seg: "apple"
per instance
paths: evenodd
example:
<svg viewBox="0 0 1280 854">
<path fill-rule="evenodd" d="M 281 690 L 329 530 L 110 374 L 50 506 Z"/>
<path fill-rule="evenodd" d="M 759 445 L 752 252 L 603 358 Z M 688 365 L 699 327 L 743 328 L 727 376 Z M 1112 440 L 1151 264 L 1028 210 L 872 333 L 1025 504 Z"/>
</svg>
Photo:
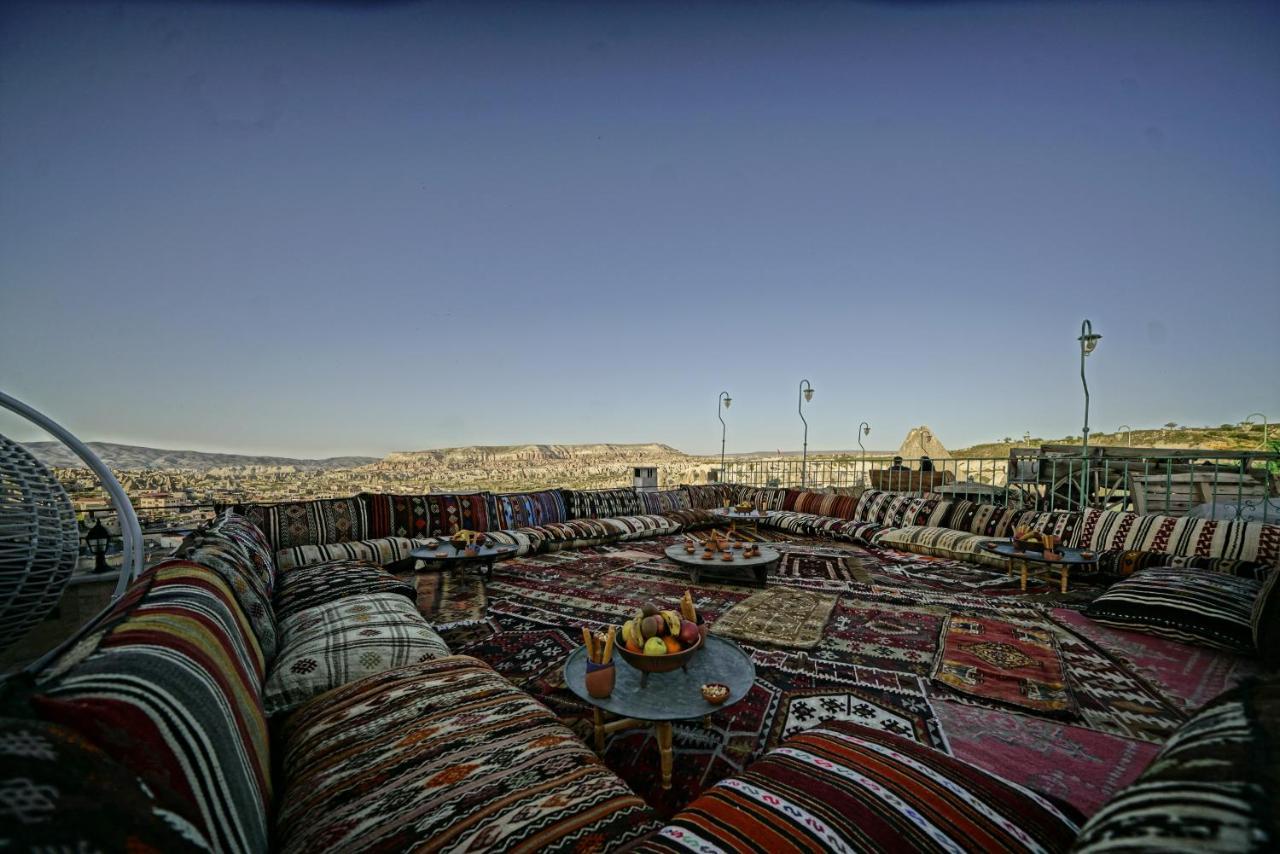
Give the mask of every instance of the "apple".
<svg viewBox="0 0 1280 854">
<path fill-rule="evenodd" d="M 658 637 L 650 637 L 646 642 L 643 649 L 644 654 L 649 655 L 663 655 L 667 654 L 667 647 L 664 641 Z"/>
<path fill-rule="evenodd" d="M 662 633 L 666 627 L 666 623 L 661 616 L 656 614 L 644 617 L 641 626 L 643 636 L 647 639 L 656 637 Z"/>
<path fill-rule="evenodd" d="M 681 624 L 680 640 L 687 645 L 693 645 L 697 640 L 700 633 L 697 625 L 693 622 L 684 619 Z"/>
</svg>

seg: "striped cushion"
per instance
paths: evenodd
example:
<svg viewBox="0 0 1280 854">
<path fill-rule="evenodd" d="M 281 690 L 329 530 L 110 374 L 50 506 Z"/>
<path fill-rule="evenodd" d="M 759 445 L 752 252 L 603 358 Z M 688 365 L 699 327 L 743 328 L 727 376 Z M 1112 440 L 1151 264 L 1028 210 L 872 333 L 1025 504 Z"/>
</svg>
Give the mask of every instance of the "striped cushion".
<svg viewBox="0 0 1280 854">
<path fill-rule="evenodd" d="M 259 645 L 229 586 L 212 570 L 182 561 L 167 561 L 145 572 L 122 598 L 85 630 L 80 641 L 52 663 L 36 680 L 42 692 L 30 699 L 39 716 L 75 730 L 155 787 L 169 791 L 190 808 L 189 813 L 216 850 L 258 852 L 269 848 L 268 819 L 272 797 L 267 727 L 260 692 L 265 666 Z"/>
<path fill-rule="evenodd" d="M 621 516 L 600 520 L 617 532 L 621 540 L 626 541 L 644 539 L 677 532 L 679 528 L 676 522 L 663 515 L 655 515 L 646 514 L 631 516 Z"/>
<path fill-rule="evenodd" d="M 241 609 L 250 622 L 268 666 L 277 654 L 277 630 L 270 591 L 265 585 L 246 554 L 234 541 L 224 536 L 203 535 L 190 538 L 181 550 L 180 557 L 213 570 L 230 586 Z"/>
<path fill-rule="evenodd" d="M 278 624 L 282 623 L 295 613 L 329 603 L 348 596 L 382 593 L 395 593 L 416 601 L 417 592 L 415 587 L 374 564 L 361 561 L 338 560 L 294 569 L 282 574 L 274 602 Z"/>
<path fill-rule="evenodd" d="M 596 490 L 562 490 L 568 520 L 603 518 L 626 515 L 638 515 L 644 513 L 638 493 L 634 488 L 627 488 Z"/>
<path fill-rule="evenodd" d="M 1073 545 L 1100 552 L 1117 549 L 1160 552 L 1178 555 L 1194 555 L 1263 563 L 1280 568 L 1280 526 L 1254 522 L 1223 521 L 1162 515 L 1140 515 L 1129 512 L 1090 509 L 1085 511 Z"/>
<path fill-rule="evenodd" d="M 683 485 L 679 488 L 685 489 L 689 496 L 691 509 L 697 509 L 710 510 L 724 507 L 727 502 L 732 502 L 736 494 L 736 488 L 730 484 L 701 484 L 697 485 Z"/>
<path fill-rule="evenodd" d="M 554 523 L 520 530 L 530 536 L 538 538 L 544 550 L 555 550 L 580 547 L 614 541 L 620 537 L 619 529 L 600 519 L 577 519 L 562 523 Z"/>
<path fill-rule="evenodd" d="M 989 537 L 950 529 L 925 526 L 911 526 L 903 528 L 888 529 L 875 533 L 873 543 L 878 546 L 886 546 L 913 553 L 967 561 L 1001 569 L 1007 569 L 1006 559 L 981 549 L 982 543 L 989 541 Z"/>
<path fill-rule="evenodd" d="M 920 525 L 926 524 L 940 501 L 937 496 L 899 496 L 889 503 L 878 523 L 888 527 L 894 527 Z"/>
<path fill-rule="evenodd" d="M 277 567 L 274 560 L 274 550 L 263 532 L 246 517 L 228 509 L 197 532 L 197 536 L 207 536 L 225 539 L 233 543 L 247 556 L 260 580 L 269 594 L 273 592 L 276 579 Z"/>
<path fill-rule="evenodd" d="M 782 510 L 788 490 L 783 488 L 759 488 L 739 485 L 734 487 L 733 496 L 735 502 L 746 502 L 758 507 L 763 502 L 765 510 Z"/>
<path fill-rule="evenodd" d="M 671 511 L 691 509 L 688 492 L 682 489 L 673 489 L 669 490 L 645 490 L 639 491 L 644 513 L 651 514 L 666 513 Z"/>
<path fill-rule="evenodd" d="M 250 504 L 239 508 L 248 521 L 260 529 L 274 550 L 309 544 L 322 544 L 364 539 L 370 536 L 368 515 L 365 502 L 359 497 L 286 502 L 275 504 Z"/>
<path fill-rule="evenodd" d="M 950 518 L 945 525 L 954 530 L 996 538 L 1002 538 L 1011 536 L 1018 520 L 1026 511 L 1018 507 L 959 500 L 954 502 Z"/>
<path fill-rule="evenodd" d="M 892 733 L 844 722 L 826 724 L 790 738 L 738 776 L 718 783 L 677 814 L 665 828 L 637 848 L 641 851 L 764 851 L 773 852 L 826 851 L 1067 851 L 1077 831 L 1073 823 L 1046 800 L 973 765 Z"/>
<path fill-rule="evenodd" d="M 499 544 L 516 546 L 516 557 L 536 552 L 540 549 L 542 541 L 527 528 L 523 528 L 516 530 L 508 530 L 492 531 L 488 533 L 490 539 Z"/>
<path fill-rule="evenodd" d="M 492 523 L 496 528 L 511 529 L 564 521 L 568 518 L 561 491 L 557 489 L 551 489 L 532 492 L 506 493 L 494 493 L 490 498 L 493 508 Z"/>
<path fill-rule="evenodd" d="M 278 820 L 279 850 L 286 852 L 377 850 L 576 852 L 614 850 L 660 827 L 649 808 L 546 708 L 482 662 L 466 656 L 453 656 L 386 672 L 343 687 L 299 709 L 285 722 L 283 772 L 286 782 Z"/>
<path fill-rule="evenodd" d="M 819 517 L 809 523 L 812 534 L 831 537 L 835 539 L 848 541 L 864 545 L 870 545 L 872 536 L 883 528 L 875 523 L 825 517 Z"/>
<path fill-rule="evenodd" d="M 782 509 L 788 511 L 845 519 L 854 519 L 859 499 L 850 496 L 787 489 Z"/>
<path fill-rule="evenodd" d="M 1028 510 L 1017 516 L 1014 522 L 1014 526 L 1026 526 L 1038 532 L 1055 536 L 1060 543 L 1071 542 L 1082 519 L 1082 513 L 1075 511 L 1052 511 L 1040 512 L 1032 510 Z"/>
<path fill-rule="evenodd" d="M 1247 681 L 1209 703 L 1176 730 L 1144 773 L 1110 799 L 1082 828 L 1075 851 L 1084 854 L 1111 852 L 1213 852 L 1276 851 L 1280 845 L 1280 682 L 1274 680 Z"/>
<path fill-rule="evenodd" d="M 707 510 L 695 509 L 668 511 L 662 514 L 677 524 L 680 530 L 692 530 L 717 525 L 721 521 L 719 517 Z"/>
<path fill-rule="evenodd" d="M 797 534 L 810 535 L 814 533 L 814 526 L 822 517 L 812 513 L 803 513 L 791 511 L 777 511 L 761 522 L 767 526 Z"/>
<path fill-rule="evenodd" d="M 280 624 L 282 643 L 280 655 L 265 684 L 263 695 L 267 713 L 272 715 L 289 710 L 326 691 L 373 674 L 450 654 L 448 647 L 422 617 L 414 603 L 398 593 L 351 596 L 293 614 Z"/>
<path fill-rule="evenodd" d="M 1252 612 L 1262 585 L 1257 581 L 1198 570 L 1154 568 L 1141 570 L 1114 585 L 1087 607 L 1085 614 L 1096 621 L 1118 627 L 1239 653 L 1254 652 Z"/>
<path fill-rule="evenodd" d="M 276 564 L 282 572 L 315 564 L 343 560 L 357 560 L 384 566 L 409 559 L 411 549 L 425 547 L 426 538 L 414 539 L 399 537 L 384 537 L 373 539 L 323 545 L 305 545 L 282 550 L 276 553 Z"/>
</svg>

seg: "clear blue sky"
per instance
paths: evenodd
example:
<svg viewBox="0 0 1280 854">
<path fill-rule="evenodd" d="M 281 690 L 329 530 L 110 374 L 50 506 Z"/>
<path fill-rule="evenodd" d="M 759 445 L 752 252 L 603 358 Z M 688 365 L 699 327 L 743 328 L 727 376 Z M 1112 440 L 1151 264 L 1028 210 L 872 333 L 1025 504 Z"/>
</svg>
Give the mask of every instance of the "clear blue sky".
<svg viewBox="0 0 1280 854">
<path fill-rule="evenodd" d="M 807 377 L 818 390 L 808 410 L 811 448 L 851 448 L 858 420 L 874 424 L 870 447 L 895 447 L 910 426 L 927 422 L 950 447 L 1011 434 L 1078 435 L 1082 408 L 1076 338 L 1085 316 L 1104 337 L 1090 364 L 1094 427 L 1237 421 L 1258 408 L 1280 418 L 1280 4 L 1215 2 L 654 4 L 248 3 L 7 4 L 0 13 L 0 388 L 43 408 L 84 437 L 176 448 L 313 456 L 480 443 L 662 441 L 693 452 L 718 450 L 717 392 L 731 391 L 729 451 L 800 447 L 797 383 Z"/>
</svg>

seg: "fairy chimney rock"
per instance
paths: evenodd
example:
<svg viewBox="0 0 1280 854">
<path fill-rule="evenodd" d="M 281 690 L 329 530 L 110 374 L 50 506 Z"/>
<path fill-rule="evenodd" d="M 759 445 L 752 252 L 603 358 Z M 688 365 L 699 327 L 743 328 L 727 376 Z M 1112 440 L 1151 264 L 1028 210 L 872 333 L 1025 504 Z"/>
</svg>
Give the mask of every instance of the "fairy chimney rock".
<svg viewBox="0 0 1280 854">
<path fill-rule="evenodd" d="M 913 460 L 925 455 L 933 459 L 942 459 L 949 458 L 950 454 L 937 438 L 933 431 L 927 426 L 922 425 L 911 429 L 896 453 L 907 461 Z"/>
</svg>

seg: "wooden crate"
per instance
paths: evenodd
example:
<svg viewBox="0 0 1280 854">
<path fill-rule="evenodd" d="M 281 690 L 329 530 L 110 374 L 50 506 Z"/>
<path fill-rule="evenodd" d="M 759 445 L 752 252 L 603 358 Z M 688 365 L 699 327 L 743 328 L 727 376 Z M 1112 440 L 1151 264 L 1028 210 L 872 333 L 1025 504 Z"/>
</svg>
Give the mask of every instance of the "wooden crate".
<svg viewBox="0 0 1280 854">
<path fill-rule="evenodd" d="M 869 475 L 873 489 L 900 492 L 932 492 L 936 487 L 954 482 L 955 476 L 952 471 L 935 470 L 931 472 L 922 472 L 908 469 L 900 470 L 881 469 L 869 471 Z"/>
</svg>

